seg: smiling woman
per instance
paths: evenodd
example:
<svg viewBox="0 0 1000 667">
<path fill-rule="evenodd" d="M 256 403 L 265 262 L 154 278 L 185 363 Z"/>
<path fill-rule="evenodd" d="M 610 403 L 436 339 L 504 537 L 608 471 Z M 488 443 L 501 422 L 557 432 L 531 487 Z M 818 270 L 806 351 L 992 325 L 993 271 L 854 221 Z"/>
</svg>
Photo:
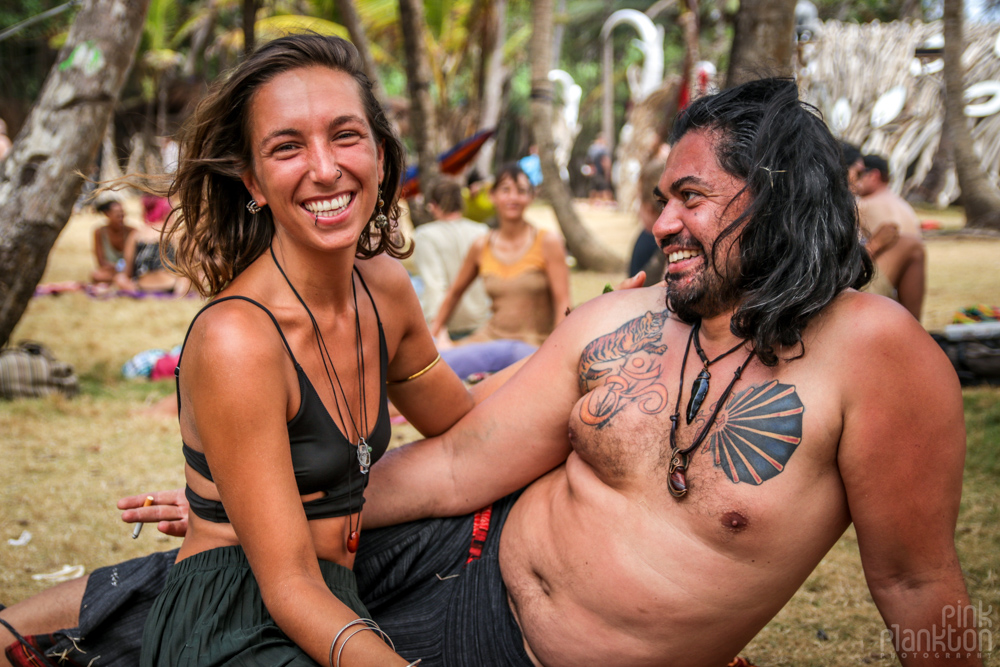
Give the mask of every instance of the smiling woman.
<svg viewBox="0 0 1000 667">
<path fill-rule="evenodd" d="M 446 325 L 463 295 L 477 277 L 481 277 L 492 304 L 490 320 L 465 339 L 461 343 L 477 343 L 504 339 L 521 341 L 539 347 L 567 313 L 570 302 L 569 275 L 562 238 L 554 233 L 538 229 L 524 218 L 524 214 L 534 198 L 534 189 L 528 177 L 516 162 L 499 169 L 490 195 L 497 213 L 498 229 L 474 240 L 431 325 L 433 335 L 447 337 Z"/>
<path fill-rule="evenodd" d="M 166 234 L 178 247 L 175 266 L 213 299 L 192 321 L 176 374 L 190 517 L 186 538 L 165 587 L 150 611 L 142 641 L 142 665 L 279 664 L 364 664 L 407 664 L 390 649 L 358 597 L 353 572 L 368 470 L 385 451 L 390 437 L 387 381 L 420 375 L 414 382 L 392 385 L 392 402 L 424 434 L 438 434 L 468 412 L 473 401 L 456 376 L 443 363 L 418 374 L 437 354 L 404 268 L 392 258 L 403 256 L 394 225 L 403 153 L 349 42 L 308 34 L 277 39 L 256 51 L 204 99 L 182 136 L 180 165 L 169 194 L 179 203 Z"/>
</svg>

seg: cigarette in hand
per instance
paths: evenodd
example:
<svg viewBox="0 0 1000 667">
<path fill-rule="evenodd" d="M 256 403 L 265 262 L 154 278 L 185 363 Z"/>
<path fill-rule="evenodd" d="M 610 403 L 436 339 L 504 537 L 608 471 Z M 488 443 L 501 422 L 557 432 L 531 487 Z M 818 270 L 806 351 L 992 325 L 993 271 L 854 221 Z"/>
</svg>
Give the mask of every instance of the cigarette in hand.
<svg viewBox="0 0 1000 667">
<path fill-rule="evenodd" d="M 133 530 L 132 537 L 133 539 L 137 539 L 139 536 L 143 526 L 143 522 L 138 522 Z M 154 501 L 153 496 L 147 496 L 143 503 L 143 507 L 148 507 L 152 505 Z"/>
</svg>

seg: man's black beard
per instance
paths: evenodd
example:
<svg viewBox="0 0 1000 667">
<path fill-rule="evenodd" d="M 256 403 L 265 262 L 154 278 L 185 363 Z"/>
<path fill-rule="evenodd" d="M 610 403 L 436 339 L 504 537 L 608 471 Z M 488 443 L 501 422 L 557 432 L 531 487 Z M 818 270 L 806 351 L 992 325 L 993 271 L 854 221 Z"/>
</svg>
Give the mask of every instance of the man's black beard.
<svg viewBox="0 0 1000 667">
<path fill-rule="evenodd" d="M 731 278 L 718 274 L 714 266 L 706 266 L 697 283 L 683 290 L 677 290 L 668 272 L 666 278 L 666 307 L 685 323 L 693 323 L 705 318 L 711 318 L 736 307 L 740 299 L 740 290 Z"/>
</svg>

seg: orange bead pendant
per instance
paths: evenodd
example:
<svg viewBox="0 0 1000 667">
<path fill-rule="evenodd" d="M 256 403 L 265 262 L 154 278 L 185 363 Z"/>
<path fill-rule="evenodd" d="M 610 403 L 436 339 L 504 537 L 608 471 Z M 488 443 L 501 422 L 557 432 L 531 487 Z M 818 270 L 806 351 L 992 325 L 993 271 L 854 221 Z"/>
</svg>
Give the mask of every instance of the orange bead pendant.
<svg viewBox="0 0 1000 667">
<path fill-rule="evenodd" d="M 350 553 L 356 553 L 358 549 L 359 545 L 359 533 L 355 530 L 350 533 L 347 543 L 347 548 Z"/>
</svg>

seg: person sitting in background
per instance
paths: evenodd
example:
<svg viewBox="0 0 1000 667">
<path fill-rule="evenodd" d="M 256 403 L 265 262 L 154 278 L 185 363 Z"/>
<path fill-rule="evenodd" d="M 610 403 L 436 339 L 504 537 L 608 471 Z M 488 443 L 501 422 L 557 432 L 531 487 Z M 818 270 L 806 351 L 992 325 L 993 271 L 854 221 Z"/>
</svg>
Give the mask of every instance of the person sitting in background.
<svg viewBox="0 0 1000 667">
<path fill-rule="evenodd" d="M 863 158 L 864 170 L 855 182 L 855 190 L 859 197 L 858 207 L 861 225 L 877 267 L 877 275 L 865 290 L 895 299 L 919 321 L 925 292 L 926 256 L 918 219 L 914 210 L 905 200 L 889 188 L 889 165 L 882 156 L 866 154 Z"/>
<path fill-rule="evenodd" d="M 190 280 L 171 272 L 163 262 L 164 256 L 168 262 L 173 262 L 174 250 L 173 245 L 162 246 L 161 241 L 161 230 L 171 212 L 170 202 L 164 198 L 147 195 L 142 197 L 145 224 L 128 237 L 124 250 L 125 270 L 114 277 L 114 284 L 122 290 L 157 293 L 171 293 L 178 296 L 187 294 L 191 286 Z"/>
<path fill-rule="evenodd" d="M 586 174 L 590 179 L 589 196 L 591 205 L 603 205 L 614 204 L 614 195 L 611 185 L 611 174 L 612 162 L 606 139 L 603 134 L 599 134 L 587 151 L 586 164 L 587 169 Z"/>
<path fill-rule="evenodd" d="M 659 158 L 654 158 L 644 166 L 639 176 L 640 198 L 638 216 L 642 228 L 633 248 L 628 275 L 633 276 L 642 271 L 646 272 L 645 286 L 650 286 L 663 280 L 665 271 L 666 260 L 652 232 L 652 228 L 662 209 L 662 205 L 654 194 L 659 178 L 665 166 L 665 162 Z"/>
<path fill-rule="evenodd" d="M 474 241 L 490 231 L 485 225 L 463 217 L 463 199 L 460 185 L 453 180 L 442 178 L 429 190 L 427 206 L 436 220 L 417 227 L 413 235 L 414 245 L 413 260 L 424 285 L 420 300 L 422 309 L 428 324 L 432 323 L 451 284 L 455 281 L 463 261 Z M 488 320 L 490 303 L 481 279 L 475 279 L 462 297 L 446 325 L 448 334 L 456 340 L 473 332 Z"/>
<path fill-rule="evenodd" d="M 116 276 L 124 271 L 126 267 L 124 252 L 129 238 L 136 232 L 135 228 L 125 224 L 125 215 L 124 210 L 120 202 L 114 199 L 108 199 L 96 204 L 96 211 L 104 215 L 107 223 L 96 228 L 94 232 L 94 252 L 97 268 L 91 273 L 91 283 L 110 283 L 115 281 Z"/>
<path fill-rule="evenodd" d="M 440 335 L 462 297 L 477 276 L 482 276 L 488 294 L 492 301 L 492 316 L 483 326 L 463 341 L 476 342 L 504 339 L 520 340 L 532 345 L 540 345 L 564 317 L 569 306 L 569 277 L 562 238 L 556 233 L 537 229 L 524 218 L 524 213 L 533 200 L 534 191 L 528 178 L 516 163 L 502 167 L 496 178 L 491 197 L 497 213 L 498 229 L 476 240 L 472 245 L 431 326 L 431 332 L 436 337 Z"/>
</svg>

